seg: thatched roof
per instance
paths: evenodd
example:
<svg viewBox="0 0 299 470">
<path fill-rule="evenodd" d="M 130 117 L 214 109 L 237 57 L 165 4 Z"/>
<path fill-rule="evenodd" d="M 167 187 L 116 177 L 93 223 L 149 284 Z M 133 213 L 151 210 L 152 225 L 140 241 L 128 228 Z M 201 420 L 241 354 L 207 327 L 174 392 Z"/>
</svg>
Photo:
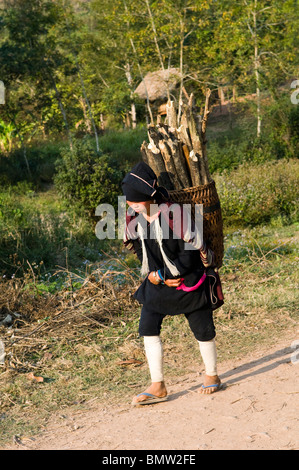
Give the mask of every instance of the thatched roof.
<svg viewBox="0 0 299 470">
<path fill-rule="evenodd" d="M 176 68 L 168 68 L 170 69 L 156 71 L 148 73 L 144 78 L 144 79 L 138 86 L 134 92 L 142 99 L 147 99 L 146 90 L 148 94 L 150 101 L 154 101 L 158 99 L 163 99 L 167 98 L 167 86 L 170 91 L 176 86 L 180 79 L 180 71 Z"/>
</svg>

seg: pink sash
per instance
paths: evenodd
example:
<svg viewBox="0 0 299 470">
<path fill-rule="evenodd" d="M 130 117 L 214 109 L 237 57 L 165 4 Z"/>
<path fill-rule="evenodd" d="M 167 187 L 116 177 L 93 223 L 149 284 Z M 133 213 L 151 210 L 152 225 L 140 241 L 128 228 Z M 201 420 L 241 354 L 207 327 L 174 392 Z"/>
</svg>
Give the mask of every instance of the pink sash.
<svg viewBox="0 0 299 470">
<path fill-rule="evenodd" d="M 186 292 L 190 292 L 195 290 L 198 289 L 201 284 L 205 281 L 206 277 L 206 273 L 205 272 L 198 282 L 194 286 L 188 287 L 182 282 L 176 289 L 177 290 L 182 290 Z M 184 280 L 183 278 L 182 281 Z"/>
</svg>

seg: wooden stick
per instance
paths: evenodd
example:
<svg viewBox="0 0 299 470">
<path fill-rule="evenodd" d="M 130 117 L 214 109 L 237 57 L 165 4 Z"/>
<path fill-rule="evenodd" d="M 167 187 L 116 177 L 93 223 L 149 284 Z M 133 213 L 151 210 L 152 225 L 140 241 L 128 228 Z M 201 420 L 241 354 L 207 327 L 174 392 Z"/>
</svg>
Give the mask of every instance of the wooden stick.
<svg viewBox="0 0 299 470">
<path fill-rule="evenodd" d="M 171 179 L 168 174 L 165 165 L 163 158 L 159 150 L 159 154 L 153 154 L 148 147 L 149 144 L 147 142 L 143 142 L 142 147 L 141 145 L 143 159 L 153 170 L 156 174 L 158 178 L 158 184 L 165 187 L 165 188 L 170 190 L 175 189 Z"/>
<path fill-rule="evenodd" d="M 171 152 L 170 148 L 167 143 L 163 140 L 159 140 L 159 146 L 165 165 L 167 171 L 175 189 L 177 190 L 182 189 L 181 183 L 179 178 L 173 161 Z"/>
<path fill-rule="evenodd" d="M 177 126 L 177 118 L 176 111 L 174 106 L 173 101 L 168 101 L 167 105 L 166 103 L 167 120 L 169 127 L 175 129 Z"/>
<path fill-rule="evenodd" d="M 207 144 L 206 133 L 207 126 L 208 116 L 210 112 L 209 106 L 209 102 L 211 94 L 211 90 L 207 88 L 206 96 L 204 112 L 203 118 L 201 124 L 201 133 L 202 147 L 203 153 L 202 151 L 204 166 L 205 164 L 205 171 L 206 177 L 208 184 L 212 179 L 210 175 L 207 155 L 207 151 L 206 144 Z"/>
<path fill-rule="evenodd" d="M 189 132 L 186 114 L 186 108 L 185 108 L 183 113 L 181 119 L 180 127 L 177 130 L 178 136 L 182 142 L 186 145 L 190 153 L 192 149 L 192 144 Z"/>
<path fill-rule="evenodd" d="M 168 136 L 167 143 L 171 151 L 172 157 L 177 173 L 180 183 L 181 188 L 189 187 L 192 183 L 191 178 L 188 167 L 185 160 L 182 148 L 182 143 L 178 139 L 177 134 L 175 128 L 173 133 L 169 128 L 168 132 Z"/>
<path fill-rule="evenodd" d="M 183 153 L 185 158 L 190 172 L 191 172 L 190 163 L 189 150 L 187 146 L 188 145 L 183 144 L 182 147 Z"/>
</svg>

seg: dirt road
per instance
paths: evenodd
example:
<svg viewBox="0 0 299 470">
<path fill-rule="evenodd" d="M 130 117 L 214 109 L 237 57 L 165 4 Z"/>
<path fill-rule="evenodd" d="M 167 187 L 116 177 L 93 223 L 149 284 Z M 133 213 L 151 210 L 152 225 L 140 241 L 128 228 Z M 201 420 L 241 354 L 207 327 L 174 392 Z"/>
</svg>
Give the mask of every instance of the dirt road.
<svg viewBox="0 0 299 470">
<path fill-rule="evenodd" d="M 201 384 L 197 375 L 190 375 L 168 385 L 169 401 L 161 404 L 133 407 L 129 404 L 114 406 L 105 406 L 94 403 L 91 408 L 83 412 L 62 411 L 60 415 L 54 416 L 46 430 L 34 439 L 22 439 L 9 449 L 64 450 L 71 449 L 84 450 L 100 449 L 111 450 L 212 450 L 216 449 L 235 450 L 239 449 L 284 450 L 299 449 L 298 405 L 299 395 L 298 383 L 299 361 L 299 343 L 296 351 L 294 342 L 299 338 L 299 330 L 295 327 L 284 340 L 278 341 L 276 345 L 259 351 L 242 359 L 219 364 L 219 374 L 224 385 L 223 390 L 209 396 L 203 396 L 197 392 Z"/>
</svg>

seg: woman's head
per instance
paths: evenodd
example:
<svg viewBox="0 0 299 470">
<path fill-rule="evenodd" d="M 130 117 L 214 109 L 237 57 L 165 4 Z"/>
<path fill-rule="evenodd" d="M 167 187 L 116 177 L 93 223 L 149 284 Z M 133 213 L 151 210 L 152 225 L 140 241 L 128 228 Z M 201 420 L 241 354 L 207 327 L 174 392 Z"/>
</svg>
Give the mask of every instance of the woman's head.
<svg viewBox="0 0 299 470">
<path fill-rule="evenodd" d="M 141 206 L 154 201 L 155 199 L 158 203 L 162 200 L 168 200 L 168 193 L 166 189 L 158 186 L 157 181 L 157 177 L 153 170 L 144 162 L 140 162 L 126 175 L 122 182 L 122 186 L 123 192 L 126 197 L 127 201 L 134 203 L 142 203 Z"/>
</svg>

